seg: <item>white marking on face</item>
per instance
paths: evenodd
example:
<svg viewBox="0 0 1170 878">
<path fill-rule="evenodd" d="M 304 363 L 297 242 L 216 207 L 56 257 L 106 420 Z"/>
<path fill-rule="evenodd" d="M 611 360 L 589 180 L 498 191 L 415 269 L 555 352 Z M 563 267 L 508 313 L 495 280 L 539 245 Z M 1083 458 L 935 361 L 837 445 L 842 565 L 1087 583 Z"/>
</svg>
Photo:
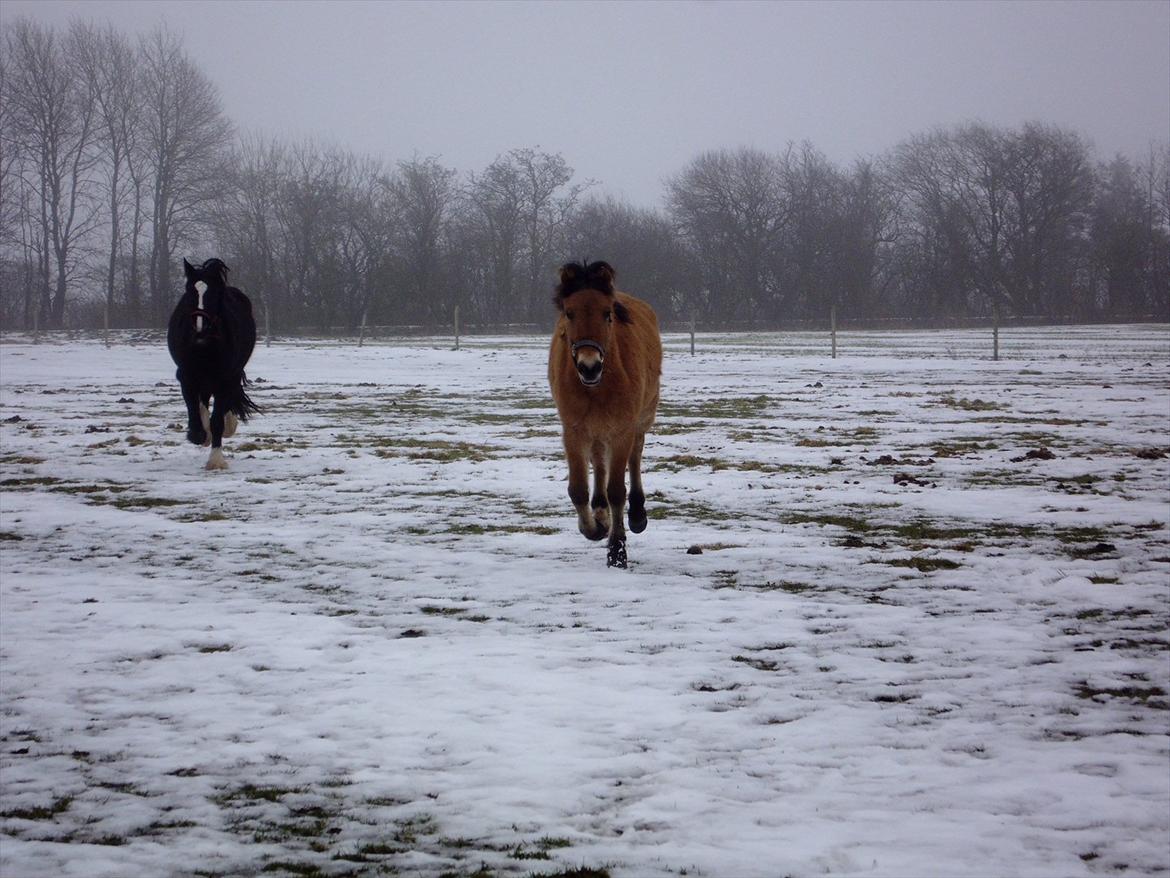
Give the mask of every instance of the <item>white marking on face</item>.
<svg viewBox="0 0 1170 878">
<path fill-rule="evenodd" d="M 202 281 L 197 281 L 194 285 L 197 292 L 197 308 L 202 311 L 204 307 L 204 295 L 208 287 L 207 283 Z M 196 326 L 197 332 L 202 332 L 204 319 L 201 315 L 196 317 Z"/>
</svg>

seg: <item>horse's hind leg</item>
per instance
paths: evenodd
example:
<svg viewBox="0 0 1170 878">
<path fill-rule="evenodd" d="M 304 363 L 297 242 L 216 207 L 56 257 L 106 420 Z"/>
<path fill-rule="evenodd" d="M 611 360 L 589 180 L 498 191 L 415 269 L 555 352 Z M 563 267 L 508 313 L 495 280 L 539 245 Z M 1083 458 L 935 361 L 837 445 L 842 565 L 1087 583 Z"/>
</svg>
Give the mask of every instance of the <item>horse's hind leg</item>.
<svg viewBox="0 0 1170 878">
<path fill-rule="evenodd" d="M 237 430 L 239 421 L 237 416 L 234 412 L 229 410 L 225 416 L 225 423 L 224 427 L 223 438 L 231 438 Z"/>
<path fill-rule="evenodd" d="M 607 497 L 612 518 L 608 543 L 607 566 L 614 566 L 625 569 L 628 565 L 625 528 L 623 518 L 627 496 L 625 481 L 626 465 L 632 453 L 632 439 L 615 443 L 611 448 L 608 470 Z"/>
<path fill-rule="evenodd" d="M 227 403 L 223 401 L 225 395 L 217 393 L 214 399 L 214 405 L 210 415 L 211 451 L 204 468 L 208 470 L 216 470 L 227 469 L 228 465 L 222 451 L 222 442 L 224 431 Z"/>
<path fill-rule="evenodd" d="M 635 438 L 629 459 L 629 468 L 630 484 L 628 501 L 629 505 L 628 513 L 629 527 L 632 532 L 637 533 L 643 532 L 647 525 L 647 518 L 645 508 L 645 496 L 642 483 L 641 472 L 641 465 L 645 434 L 640 432 Z"/>
</svg>

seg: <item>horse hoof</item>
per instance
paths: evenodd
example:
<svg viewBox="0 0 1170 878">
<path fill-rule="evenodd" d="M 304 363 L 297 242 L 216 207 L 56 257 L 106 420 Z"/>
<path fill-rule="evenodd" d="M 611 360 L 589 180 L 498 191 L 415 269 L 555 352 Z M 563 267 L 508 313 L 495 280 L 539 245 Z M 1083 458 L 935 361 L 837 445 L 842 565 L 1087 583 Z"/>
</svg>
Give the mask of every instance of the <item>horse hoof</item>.
<svg viewBox="0 0 1170 878">
<path fill-rule="evenodd" d="M 209 440 L 208 434 L 202 429 L 196 430 L 192 429 L 187 431 L 187 440 L 191 443 L 198 446 L 204 446 L 208 444 Z"/>
<path fill-rule="evenodd" d="M 607 567 L 617 567 L 621 569 L 628 569 L 628 560 L 625 542 L 614 544 L 609 546 L 607 558 Z"/>
<path fill-rule="evenodd" d="M 212 450 L 208 460 L 205 465 L 205 469 L 210 471 L 215 470 L 224 470 L 228 469 L 228 463 L 221 449 L 216 448 Z"/>
<path fill-rule="evenodd" d="M 641 533 L 647 528 L 647 517 L 644 509 L 635 511 L 631 509 L 628 516 L 629 530 L 634 533 Z"/>
<path fill-rule="evenodd" d="M 584 523 L 579 523 L 579 531 L 588 539 L 595 542 L 604 539 L 608 534 L 608 527 L 596 522 L 590 530 Z"/>
</svg>

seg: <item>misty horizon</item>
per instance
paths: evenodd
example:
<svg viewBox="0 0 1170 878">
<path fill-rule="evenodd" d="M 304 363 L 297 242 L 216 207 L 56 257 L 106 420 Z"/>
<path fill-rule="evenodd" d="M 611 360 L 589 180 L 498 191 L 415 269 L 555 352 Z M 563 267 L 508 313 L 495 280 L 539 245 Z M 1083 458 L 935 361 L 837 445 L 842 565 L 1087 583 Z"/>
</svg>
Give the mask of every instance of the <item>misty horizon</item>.
<svg viewBox="0 0 1170 878">
<path fill-rule="evenodd" d="M 162 2 L 149 5 L 103 0 L 6 0 L 3 21 L 24 17 L 61 29 L 77 18 L 135 35 L 165 23 L 220 92 L 227 116 L 242 133 L 316 142 L 392 161 L 430 155 L 463 172 L 479 170 L 512 148 L 531 147 L 563 155 L 580 180 L 598 180 L 595 192 L 641 206 L 662 207 L 665 181 L 701 152 L 738 146 L 779 153 L 790 143 L 810 143 L 838 165 L 885 153 L 912 136 L 969 122 L 1010 128 L 1032 121 L 1066 128 L 1085 138 L 1103 162 L 1120 153 L 1138 161 L 1170 137 L 1170 3 L 973 3 L 569 4 Z"/>
</svg>

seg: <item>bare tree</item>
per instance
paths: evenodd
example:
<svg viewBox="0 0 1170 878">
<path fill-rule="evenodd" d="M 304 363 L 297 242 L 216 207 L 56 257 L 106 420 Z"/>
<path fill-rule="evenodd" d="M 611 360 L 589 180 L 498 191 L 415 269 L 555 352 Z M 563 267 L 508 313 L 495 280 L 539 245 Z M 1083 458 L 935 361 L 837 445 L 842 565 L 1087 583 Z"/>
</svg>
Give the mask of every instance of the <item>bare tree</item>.
<svg viewBox="0 0 1170 878">
<path fill-rule="evenodd" d="M 497 159 L 479 175 L 470 174 L 465 196 L 475 207 L 482 230 L 481 239 L 485 246 L 490 267 L 490 277 L 480 296 L 480 311 L 490 320 L 500 321 L 504 314 L 514 313 L 516 296 L 515 275 L 520 255 L 524 202 L 524 189 L 519 170 L 514 164 L 501 157 Z"/>
<path fill-rule="evenodd" d="M 108 257 L 106 264 L 106 307 L 112 316 L 115 312 L 118 267 L 124 241 L 123 219 L 127 209 L 128 193 L 134 196 L 137 187 L 127 190 L 122 187 L 126 174 L 133 176 L 142 106 L 142 90 L 137 59 L 132 44 L 109 25 L 100 30 L 92 25 L 75 22 L 69 30 L 69 51 L 75 59 L 88 95 L 96 111 L 97 132 L 96 143 L 100 151 L 105 182 L 109 229 Z M 132 277 L 130 319 L 138 318 L 136 278 Z M 136 246 L 136 235 L 132 226 L 132 246 Z"/>
<path fill-rule="evenodd" d="M 283 297 L 279 290 L 278 253 L 279 249 L 277 207 L 287 167 L 287 149 L 278 139 L 254 135 L 240 137 L 234 146 L 216 213 L 218 251 L 224 254 L 235 275 L 259 304 L 266 334 L 271 335 L 272 310 Z"/>
<path fill-rule="evenodd" d="M 712 319 L 717 305 L 723 319 L 751 319 L 760 305 L 780 295 L 770 271 L 789 217 L 784 188 L 782 159 L 751 148 L 733 151 L 704 152 L 668 183 L 667 205 L 678 230 L 694 250 L 702 271 L 706 295 L 699 306 L 702 316 Z"/>
<path fill-rule="evenodd" d="M 142 39 L 139 48 L 144 77 L 143 110 L 146 161 L 151 180 L 151 247 L 149 269 L 149 299 L 153 318 L 161 322 L 169 308 L 177 247 L 211 222 L 210 205 L 218 195 L 216 176 L 230 142 L 232 126 L 224 116 L 217 88 L 188 58 L 178 38 L 161 26 Z"/>
<path fill-rule="evenodd" d="M 436 157 L 416 158 L 399 163 L 395 174 L 388 182 L 391 210 L 395 217 L 396 250 L 401 261 L 402 287 L 407 308 L 407 319 L 434 322 L 447 320 L 454 302 L 445 301 L 441 272 L 443 264 L 442 251 L 456 191 L 456 172 L 441 165 Z"/>
<path fill-rule="evenodd" d="M 5 34 L 5 50 L 9 65 L 6 101 L 11 103 L 11 144 L 24 159 L 20 163 L 35 199 L 37 229 L 37 272 L 40 291 L 39 315 L 46 325 L 62 327 L 69 285 L 78 267 L 83 241 L 93 228 L 96 217 L 94 200 L 95 132 L 95 110 L 61 42 L 52 31 L 24 18 L 13 23 Z"/>
</svg>

